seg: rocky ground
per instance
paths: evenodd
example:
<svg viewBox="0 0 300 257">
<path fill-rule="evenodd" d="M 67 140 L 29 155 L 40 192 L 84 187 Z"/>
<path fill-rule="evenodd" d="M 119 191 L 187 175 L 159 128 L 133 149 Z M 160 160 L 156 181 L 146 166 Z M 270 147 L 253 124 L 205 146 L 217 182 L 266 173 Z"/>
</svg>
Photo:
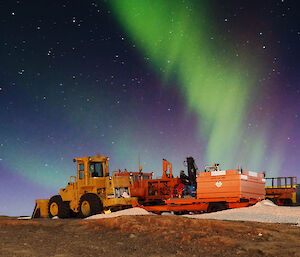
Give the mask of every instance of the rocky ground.
<svg viewBox="0 0 300 257">
<path fill-rule="evenodd" d="M 39 219 L 33 220 L 19 220 L 3 217 L 0 221 L 0 256 L 6 257 L 13 256 L 25 257 L 30 256 L 48 257 L 91 256 L 231 256 L 300 256 L 300 227 L 289 224 L 275 224 L 244 221 L 229 221 L 198 219 L 192 219 L 180 216 L 144 215 L 146 216 L 123 216 L 103 219 L 87 220 L 72 219 L 64 220 Z"/>
</svg>

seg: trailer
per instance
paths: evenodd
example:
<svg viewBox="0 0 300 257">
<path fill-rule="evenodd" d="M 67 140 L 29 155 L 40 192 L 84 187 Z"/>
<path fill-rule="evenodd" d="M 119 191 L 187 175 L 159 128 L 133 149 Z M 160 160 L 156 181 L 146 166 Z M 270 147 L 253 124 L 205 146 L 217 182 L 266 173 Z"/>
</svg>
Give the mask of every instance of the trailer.
<svg viewBox="0 0 300 257">
<path fill-rule="evenodd" d="M 197 176 L 195 176 L 196 180 L 196 196 L 187 195 L 170 198 L 165 200 L 162 204 L 150 206 L 143 205 L 139 206 L 147 211 L 151 211 L 157 213 L 173 211 L 176 212 L 210 212 L 222 210 L 230 208 L 237 208 L 250 206 L 255 204 L 260 201 L 265 199 L 265 183 L 264 174 L 251 171 L 245 171 L 241 169 L 231 170 L 219 170 L 219 165 L 216 164 L 215 166 L 211 166 L 203 172 L 198 172 Z"/>
</svg>

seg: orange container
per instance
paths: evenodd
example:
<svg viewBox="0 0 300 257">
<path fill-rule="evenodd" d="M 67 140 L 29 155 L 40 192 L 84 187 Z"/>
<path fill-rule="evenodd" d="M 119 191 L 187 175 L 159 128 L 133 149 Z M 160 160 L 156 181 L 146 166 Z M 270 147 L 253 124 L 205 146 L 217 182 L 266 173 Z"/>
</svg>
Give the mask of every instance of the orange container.
<svg viewBox="0 0 300 257">
<path fill-rule="evenodd" d="M 261 200 L 265 198 L 265 182 L 264 175 L 260 173 L 248 171 L 228 170 L 219 170 L 221 171 L 202 172 L 198 175 L 197 180 L 197 199 L 205 199 L 205 201 L 228 201 L 226 202 L 235 201 L 238 199 L 254 199 Z"/>
</svg>

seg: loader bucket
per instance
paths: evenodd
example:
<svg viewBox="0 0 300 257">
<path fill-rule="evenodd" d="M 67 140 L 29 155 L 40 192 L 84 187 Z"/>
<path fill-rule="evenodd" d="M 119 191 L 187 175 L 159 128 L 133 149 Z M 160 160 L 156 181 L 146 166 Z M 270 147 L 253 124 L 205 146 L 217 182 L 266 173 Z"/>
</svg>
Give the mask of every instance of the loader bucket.
<svg viewBox="0 0 300 257">
<path fill-rule="evenodd" d="M 48 208 L 48 204 L 49 200 L 47 199 L 38 199 L 40 200 L 36 200 L 35 205 L 34 212 L 33 210 L 32 218 L 45 218 L 49 217 Z"/>
</svg>

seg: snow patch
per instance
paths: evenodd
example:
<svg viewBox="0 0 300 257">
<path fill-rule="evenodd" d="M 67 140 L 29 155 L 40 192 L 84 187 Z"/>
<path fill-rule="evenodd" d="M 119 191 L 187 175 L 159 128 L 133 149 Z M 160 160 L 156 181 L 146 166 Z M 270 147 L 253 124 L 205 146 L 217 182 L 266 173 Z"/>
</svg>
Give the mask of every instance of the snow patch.
<svg viewBox="0 0 300 257">
<path fill-rule="evenodd" d="M 18 217 L 18 220 L 30 220 L 31 218 L 31 216 L 26 216 L 22 217 Z"/>
<path fill-rule="evenodd" d="M 141 208 L 137 207 L 133 208 L 132 208 L 119 211 L 105 214 L 99 214 L 88 217 L 85 219 L 95 219 L 110 218 L 122 216 L 139 215 L 154 215 L 154 214 L 147 211 Z"/>
<path fill-rule="evenodd" d="M 272 202 L 268 200 L 264 200 L 259 202 L 253 206 L 249 207 L 230 209 L 213 213 L 209 213 L 192 215 L 183 215 L 188 218 L 207 219 L 228 220 L 247 221 L 261 222 L 270 223 L 282 223 L 295 224 L 300 225 L 300 207 L 292 206 L 294 207 L 280 206 L 276 205 Z"/>
</svg>

